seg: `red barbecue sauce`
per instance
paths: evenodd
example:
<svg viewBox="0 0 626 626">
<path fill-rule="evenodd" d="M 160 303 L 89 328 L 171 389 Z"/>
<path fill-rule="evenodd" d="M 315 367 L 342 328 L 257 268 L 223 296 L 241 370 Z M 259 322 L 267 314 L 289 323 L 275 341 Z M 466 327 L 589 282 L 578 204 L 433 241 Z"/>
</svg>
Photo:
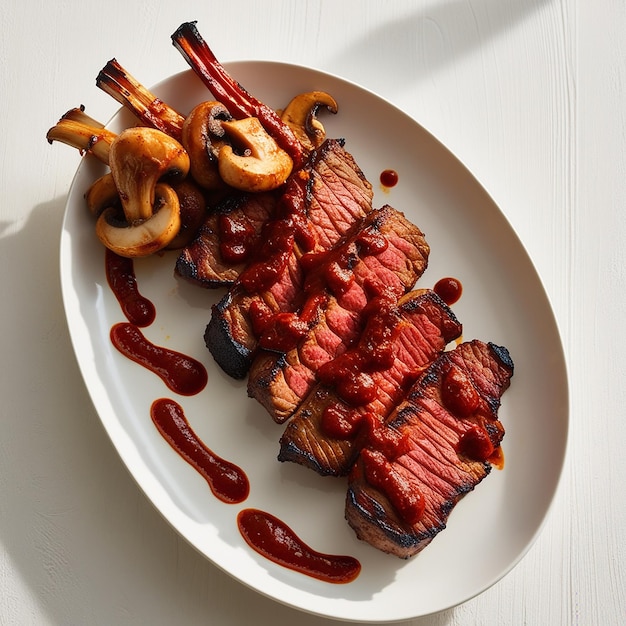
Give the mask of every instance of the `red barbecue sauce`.
<svg viewBox="0 0 626 626">
<path fill-rule="evenodd" d="M 290 258 L 294 243 L 294 228 L 288 220 L 274 220 L 266 223 L 260 235 L 260 245 L 255 251 L 254 257 L 247 267 L 239 275 L 238 281 L 248 293 L 258 293 L 267 289 L 276 282 L 283 273 Z"/>
<path fill-rule="evenodd" d="M 219 215 L 218 223 L 220 246 L 219 250 L 223 260 L 229 263 L 240 263 L 245 261 L 249 258 L 256 240 L 256 232 L 253 226 L 248 222 L 241 220 L 235 220 L 227 214 Z"/>
<path fill-rule="evenodd" d="M 320 367 L 317 373 L 320 382 L 335 389 L 338 396 L 347 406 L 332 403 L 323 411 L 321 427 L 326 433 L 337 438 L 349 439 L 354 436 L 361 421 L 361 414 L 352 407 L 361 407 L 374 400 L 377 393 L 377 388 L 371 375 L 372 372 L 390 367 L 394 359 L 393 342 L 398 331 L 400 317 L 393 294 L 382 294 L 372 299 L 364 311 L 366 326 L 358 344 Z"/>
<path fill-rule="evenodd" d="M 480 401 L 479 395 L 468 376 L 462 369 L 455 365 L 451 365 L 449 369 L 443 374 L 441 391 L 443 405 L 454 415 L 459 418 L 466 418 L 473 414 L 478 408 Z"/>
<path fill-rule="evenodd" d="M 155 319 L 156 311 L 152 302 L 139 293 L 132 259 L 120 256 L 105 247 L 105 269 L 108 284 L 119 303 L 126 318 L 133 324 L 140 327 L 149 326 Z"/>
<path fill-rule="evenodd" d="M 125 323 L 118 323 L 111 328 L 110 337 L 113 344 L 120 352 L 130 359 L 152 371 L 159 376 L 172 391 L 181 395 L 188 396 L 197 394 L 207 385 L 208 375 L 204 366 L 198 361 L 181 353 L 150 343 L 135 324 Z"/>
<path fill-rule="evenodd" d="M 397 185 L 399 178 L 398 174 L 395 170 L 391 169 L 386 169 L 381 172 L 380 177 L 380 182 L 382 186 L 387 188 L 391 188 Z"/>
<path fill-rule="evenodd" d="M 192 466 L 205 478 L 213 494 L 221 501 L 232 504 L 239 503 L 245 500 L 249 493 L 249 481 L 243 470 L 236 465 L 223 459 L 216 455 L 199 439 L 190 426 L 180 405 L 173 400 L 162 398 L 153 402 L 150 413 L 155 426 L 170 445 Z"/>
<path fill-rule="evenodd" d="M 457 302 L 460 298 L 462 294 L 462 283 L 458 279 L 451 277 L 446 277 L 441 279 L 435 284 L 433 289 L 437 294 L 446 304 L 451 305 Z"/>
<path fill-rule="evenodd" d="M 237 522 L 240 533 L 251 548 L 266 558 L 282 566 L 325 582 L 340 584 L 352 582 L 359 575 L 361 568 L 359 561 L 353 557 L 348 556 L 324 554 L 314 550 L 306 544 L 283 522 L 269 513 L 251 508 L 240 511 Z"/>
<path fill-rule="evenodd" d="M 157 374 L 173 392 L 189 396 L 199 393 L 207 385 L 208 375 L 203 365 L 191 357 L 153 344 L 139 331 L 139 326 L 148 326 L 155 318 L 154 305 L 138 293 L 132 260 L 123 258 L 107 251 L 106 268 L 108 282 L 130 323 L 118 323 L 111 328 L 110 337 L 113 344 L 122 354 Z M 255 509 L 244 509 L 238 514 L 237 523 L 241 534 L 250 547 L 268 559 L 282 566 L 325 582 L 341 584 L 352 582 L 360 574 L 361 564 L 354 557 L 321 553 L 308 546 L 286 525 L 276 517 Z M 206 479 L 213 494 L 222 501 L 228 503 L 240 503 L 248 497 L 250 488 L 248 478 L 241 468 L 217 456 L 199 439 L 190 426 L 180 405 L 172 400 L 161 398 L 153 402 L 150 412 L 154 424 L 161 434 L 176 451 Z M 262 249 L 261 258 L 248 269 L 243 281 L 244 287 L 251 291 L 259 291 L 272 283 L 283 271 L 295 236 L 308 244 L 297 219 L 292 219 L 292 228 L 280 229 L 276 223 Z M 227 248 L 221 252 L 232 261 L 248 258 L 252 244 L 251 233 L 246 229 L 238 229 L 235 224 L 222 223 L 222 231 L 227 232 Z M 298 319 L 284 320 L 292 342 L 302 333 L 302 327 L 323 303 L 317 297 L 311 297 Z M 376 247 L 381 245 L 374 236 L 359 242 L 364 246 Z"/>
<path fill-rule="evenodd" d="M 413 525 L 419 521 L 425 511 L 425 500 L 415 480 L 410 478 L 408 474 L 401 474 L 387 459 L 382 452 L 369 449 L 364 449 L 361 453 L 361 458 L 366 479 L 368 483 L 382 491 L 389 499 L 391 503 L 406 523 Z"/>
<path fill-rule="evenodd" d="M 354 439 L 356 436 L 364 419 L 363 414 L 341 402 L 332 402 L 324 408 L 321 416 L 320 427 L 322 432 L 335 439 L 344 440 Z"/>
</svg>

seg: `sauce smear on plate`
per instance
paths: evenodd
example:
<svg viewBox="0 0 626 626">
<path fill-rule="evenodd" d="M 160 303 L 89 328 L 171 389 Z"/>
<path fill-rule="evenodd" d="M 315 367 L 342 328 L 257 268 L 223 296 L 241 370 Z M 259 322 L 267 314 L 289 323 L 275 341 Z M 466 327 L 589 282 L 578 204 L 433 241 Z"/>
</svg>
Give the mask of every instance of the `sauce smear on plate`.
<svg viewBox="0 0 626 626">
<path fill-rule="evenodd" d="M 111 328 L 110 337 L 113 344 L 119 351 L 127 357 L 157 374 L 171 390 L 182 395 L 189 396 L 199 393 L 206 385 L 208 381 L 208 375 L 204 366 L 198 361 L 181 353 L 151 343 L 134 324 L 126 323 L 118 323 Z"/>
<path fill-rule="evenodd" d="M 353 557 L 348 556 L 324 554 L 314 550 L 306 544 L 283 522 L 271 514 L 255 509 L 248 508 L 241 511 L 238 516 L 237 521 L 240 532 L 250 547 L 266 558 L 284 567 L 326 582 L 342 584 L 351 582 L 359 575 L 361 568 L 359 561 Z"/>
<path fill-rule="evenodd" d="M 105 268 L 107 281 L 121 308 L 128 321 L 140 327 L 147 327 L 155 320 L 156 310 L 152 302 L 140 294 L 138 289 L 133 260 L 129 258 L 121 257 L 105 247 Z"/>
<path fill-rule="evenodd" d="M 435 292 L 446 304 L 451 305 L 455 303 L 460 299 L 463 290 L 461 281 L 452 277 L 446 277 L 441 279 L 435 284 L 433 289 Z"/>
<path fill-rule="evenodd" d="M 221 501 L 233 504 L 243 502 L 249 496 L 249 481 L 244 471 L 236 465 L 217 456 L 199 439 L 189 424 L 180 405 L 173 400 L 162 398 L 153 402 L 150 413 L 155 426 L 172 447 L 205 478 L 213 494 Z"/>
</svg>

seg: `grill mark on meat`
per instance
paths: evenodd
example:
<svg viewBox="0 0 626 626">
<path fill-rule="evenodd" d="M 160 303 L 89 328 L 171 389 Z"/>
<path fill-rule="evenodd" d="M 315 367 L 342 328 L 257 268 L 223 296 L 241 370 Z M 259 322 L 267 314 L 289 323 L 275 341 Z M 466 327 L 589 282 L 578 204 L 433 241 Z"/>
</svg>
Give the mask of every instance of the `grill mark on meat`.
<svg viewBox="0 0 626 626">
<path fill-rule="evenodd" d="M 371 211 L 372 187 L 350 154 L 343 149 L 343 142 L 336 140 L 326 140 L 319 150 L 312 153 L 308 166 L 295 173 L 287 184 L 288 190 L 281 199 L 283 203 L 304 201 L 309 231 L 315 241 L 314 251 L 324 251 L 336 243 L 356 221 Z M 238 283 L 231 290 L 218 304 L 213 306 L 211 318 L 205 332 L 205 343 L 219 366 L 232 377 L 241 379 L 247 375 L 256 347 L 256 341 L 249 316 L 250 304 L 255 300 L 263 302 L 272 313 L 296 311 L 302 294 L 303 276 L 298 260 L 300 253 L 295 247 L 289 259 L 288 269 L 272 287 L 260 294 L 247 294 Z"/>
<path fill-rule="evenodd" d="M 407 220 L 404 215 L 391 207 L 386 206 L 369 214 L 362 220 L 358 229 L 346 239 L 355 238 L 360 232 L 373 226 L 387 241 L 387 248 L 379 253 L 360 257 L 352 269 L 354 280 L 346 293 L 330 297 L 328 305 L 319 315 L 316 323 L 298 345 L 285 355 L 264 351 L 257 353 L 249 373 L 248 394 L 258 400 L 266 409 L 275 421 L 282 423 L 290 417 L 316 382 L 316 372 L 319 367 L 342 353 L 361 333 L 363 326 L 362 313 L 369 300 L 368 287 L 374 284 L 384 285 L 398 297 L 407 292 L 427 268 L 429 249 L 422 232 Z"/>
<path fill-rule="evenodd" d="M 355 437 L 334 437 L 327 433 L 323 425 L 324 411 L 330 406 L 336 405 L 348 409 L 347 403 L 341 400 L 335 392 L 320 384 L 309 394 L 288 424 L 280 441 L 279 460 L 299 463 L 322 475 L 345 476 L 350 470 L 360 449 L 366 439 L 370 418 L 382 423 L 408 391 L 409 387 L 445 348 L 447 344 L 460 336 L 462 327 L 449 307 L 430 289 L 408 293 L 398 304 L 403 317 L 399 332 L 394 341 L 394 363 L 389 368 L 370 373 L 378 391 L 376 397 L 364 406 L 353 408 L 354 412 L 364 419 L 363 434 Z"/>
<path fill-rule="evenodd" d="M 233 284 L 247 264 L 244 262 L 234 264 L 223 259 L 220 249 L 221 239 L 219 224 L 220 216 L 226 215 L 239 224 L 245 225 L 255 232 L 256 238 L 260 234 L 263 224 L 274 215 L 277 203 L 276 195 L 272 193 L 261 193 L 257 194 L 243 194 L 231 195 L 215 207 L 206 218 L 195 239 L 180 251 L 175 267 L 176 275 L 202 287 L 209 288 L 227 287 Z"/>
<path fill-rule="evenodd" d="M 387 421 L 387 427 L 403 440 L 397 458 L 387 459 L 394 472 L 418 487 L 424 502 L 424 511 L 418 522 L 408 523 L 391 502 L 388 494 L 367 482 L 364 457 L 369 450 L 377 452 L 372 446 L 361 454 L 350 474 L 346 505 L 346 518 L 360 539 L 385 552 L 407 559 L 420 552 L 446 527 L 447 519 L 457 502 L 483 480 L 492 469 L 489 460 L 471 458 L 462 452 L 462 436 L 478 425 L 488 431 L 494 446 L 499 446 L 504 434 L 502 424 L 496 419 L 502 393 L 508 388 L 513 371 L 513 362 L 505 348 L 475 340 L 460 345 L 454 350 L 444 353 L 416 382 L 405 400 L 397 406 Z M 444 376 L 452 366 L 460 368 L 467 376 L 470 386 L 478 393 L 479 401 L 474 412 L 466 417 L 457 417 L 446 405 L 443 393 Z"/>
</svg>

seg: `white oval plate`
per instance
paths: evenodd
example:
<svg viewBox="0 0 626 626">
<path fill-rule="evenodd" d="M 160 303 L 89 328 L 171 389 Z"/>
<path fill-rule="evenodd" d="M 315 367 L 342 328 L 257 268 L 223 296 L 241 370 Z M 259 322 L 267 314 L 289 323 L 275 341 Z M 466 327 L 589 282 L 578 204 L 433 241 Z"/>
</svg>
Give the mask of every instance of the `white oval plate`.
<svg viewBox="0 0 626 626">
<path fill-rule="evenodd" d="M 104 168 L 89 156 L 80 165 L 70 191 L 61 239 L 61 275 L 64 303 L 73 345 L 84 380 L 107 433 L 137 483 L 172 526 L 205 557 L 246 585 L 282 603 L 321 616 L 364 622 L 391 622 L 431 614 L 462 603 L 495 583 L 519 561 L 537 536 L 557 488 L 566 449 L 568 425 L 568 393 L 566 367 L 559 335 L 548 299 L 528 255 L 499 209 L 466 168 L 419 124 L 387 102 L 359 86 L 318 71 L 274 62 L 232 62 L 226 67 L 251 93 L 273 107 L 283 107 L 294 94 L 315 89 L 329 91 L 339 103 L 340 113 L 322 117 L 329 137 L 346 137 L 346 145 L 376 189 L 375 206 L 389 203 L 401 210 L 425 232 L 432 250 L 430 264 L 418 286 L 431 286 L 444 275 L 461 279 L 465 293 L 454 309 L 464 326 L 464 339 L 477 338 L 508 346 L 516 367 L 512 385 L 504 396 L 500 417 L 507 431 L 504 441 L 505 469 L 494 472 L 454 509 L 446 528 L 423 553 L 408 562 L 384 554 L 357 540 L 344 520 L 345 481 L 320 477 L 301 467 L 276 461 L 281 431 L 256 402 L 246 397 L 245 383 L 231 380 L 216 367 L 202 340 L 211 305 L 222 294 L 189 285 L 173 277 L 175 253 L 136 262 L 140 291 L 157 305 L 157 319 L 144 333 L 150 340 L 199 358 L 209 370 L 209 384 L 203 392 L 193 398 L 178 398 L 194 430 L 215 453 L 241 466 L 251 479 L 251 496 L 241 505 L 225 505 L 213 497 L 202 477 L 176 454 L 155 430 L 148 413 L 153 399 L 173 395 L 156 376 L 121 356 L 110 344 L 109 329 L 124 317 L 105 280 L 103 250 L 95 238 L 93 221 L 85 209 L 83 193 Z M 363 571 L 354 582 L 344 585 L 327 584 L 273 564 L 248 548 L 237 531 L 236 516 L 243 507 L 258 507 L 279 517 L 313 548 L 327 553 L 350 554 L 360 560 Z M 169 78 L 152 89 L 156 95 L 183 113 L 210 96 L 191 70 Z M 388 192 L 381 189 L 377 178 L 386 167 L 399 173 L 399 184 Z M 116 132 L 133 121 L 123 110 L 109 124 Z"/>
</svg>

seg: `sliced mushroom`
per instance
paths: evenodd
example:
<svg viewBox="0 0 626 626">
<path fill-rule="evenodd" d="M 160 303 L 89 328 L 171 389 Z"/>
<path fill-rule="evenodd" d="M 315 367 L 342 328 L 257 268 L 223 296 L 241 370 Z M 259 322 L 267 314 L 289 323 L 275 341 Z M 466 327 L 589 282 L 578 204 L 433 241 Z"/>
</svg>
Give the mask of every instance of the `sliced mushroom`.
<svg viewBox="0 0 626 626">
<path fill-rule="evenodd" d="M 258 119 L 254 117 L 250 117 L 239 120 L 225 121 L 221 124 L 232 144 L 238 148 L 237 153 L 230 144 L 224 145 L 219 152 L 218 161 L 219 172 L 223 180 L 229 185 L 238 189 L 253 192 L 269 191 L 283 185 L 293 169 L 293 162 L 291 158 L 265 130 Z"/>
<path fill-rule="evenodd" d="M 205 189 L 214 190 L 222 188 L 224 184 L 219 174 L 217 158 L 221 149 L 226 142 L 224 129 L 220 123 L 233 119 L 226 108 L 220 103 L 216 101 L 206 101 L 196 106 L 185 119 L 182 130 L 181 140 L 190 157 L 190 173 L 194 180 Z"/>
<path fill-rule="evenodd" d="M 180 143 L 160 130 L 144 127 L 132 127 L 121 132 L 111 144 L 109 158 L 109 163 L 114 181 L 120 196 L 126 220 L 130 223 L 148 219 L 152 216 L 155 199 L 155 186 L 160 179 L 179 180 L 187 175 L 190 164 L 188 154 Z"/>
<path fill-rule="evenodd" d="M 97 218 L 104 210 L 117 205 L 118 209 L 121 209 L 120 198 L 112 174 L 109 172 L 95 180 L 85 194 L 85 199 L 89 210 L 93 216 Z"/>
<path fill-rule="evenodd" d="M 121 256 L 134 258 L 148 256 L 168 246 L 179 232 L 181 226 L 179 201 L 177 195 L 171 186 L 159 182 L 155 187 L 154 192 L 156 204 L 155 212 L 147 219 L 134 222 L 119 222 L 119 212 L 113 207 L 104 210 L 96 222 L 96 233 L 99 240 L 109 249 Z"/>
<path fill-rule="evenodd" d="M 325 139 L 326 134 L 324 126 L 316 117 L 320 107 L 324 106 L 331 113 L 336 114 L 338 110 L 337 101 L 329 94 L 322 91 L 312 91 L 295 96 L 281 113 L 281 118 L 292 130 L 305 149 L 309 151 L 320 146 Z"/>
</svg>

